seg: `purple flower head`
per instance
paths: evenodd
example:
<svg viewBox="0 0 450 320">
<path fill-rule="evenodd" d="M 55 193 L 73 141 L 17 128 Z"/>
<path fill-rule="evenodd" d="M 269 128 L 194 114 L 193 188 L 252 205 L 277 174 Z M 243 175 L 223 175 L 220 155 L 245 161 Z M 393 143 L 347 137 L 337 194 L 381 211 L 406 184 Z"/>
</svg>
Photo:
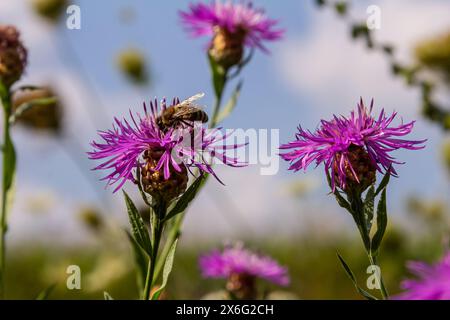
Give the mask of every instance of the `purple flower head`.
<svg viewBox="0 0 450 320">
<path fill-rule="evenodd" d="M 201 3 L 191 4 L 189 12 L 180 12 L 180 16 L 183 23 L 191 34 L 196 37 L 208 35 L 213 35 L 216 27 L 220 28 L 232 33 L 242 30 L 245 34 L 245 44 L 250 47 L 257 47 L 265 51 L 267 51 L 263 45 L 263 41 L 270 41 L 280 39 L 285 31 L 276 28 L 277 21 L 267 18 L 263 9 L 254 9 L 251 2 L 234 3 L 230 1 L 223 3 L 219 0 L 208 4 Z"/>
<path fill-rule="evenodd" d="M 213 161 L 218 160 L 226 165 L 238 167 L 247 164 L 241 163 L 236 159 L 225 155 L 225 150 L 241 147 L 237 145 L 226 145 L 224 140 L 225 136 L 220 136 L 209 131 L 200 124 L 186 122 L 175 128 L 163 129 L 158 124 L 159 117 L 164 110 L 180 103 L 178 99 L 174 99 L 171 105 L 167 106 L 165 99 L 161 103 L 161 110 L 159 110 L 157 99 L 150 102 L 150 112 L 144 102 L 144 115 L 130 113 L 130 121 L 125 119 L 121 120 L 116 118 L 112 129 L 105 131 L 99 131 L 101 142 L 92 141 L 91 145 L 94 150 L 88 153 L 90 159 L 104 161 L 93 170 L 107 170 L 111 171 L 102 179 L 108 181 L 108 185 L 117 184 L 114 192 L 120 189 L 127 180 L 135 181 L 134 171 L 138 166 L 142 166 L 142 156 L 144 152 L 149 151 L 158 155 L 158 161 L 153 171 L 162 171 L 165 180 L 170 179 L 171 171 L 181 172 L 185 168 L 197 167 L 201 172 L 209 173 L 217 177 L 211 166 Z"/>
<path fill-rule="evenodd" d="M 395 299 L 404 300 L 450 300 L 450 251 L 448 251 L 442 260 L 433 265 L 429 265 L 423 262 L 409 262 L 407 266 L 411 273 L 412 273 L 418 278 L 414 279 L 404 280 L 401 284 L 402 289 L 406 291 L 395 297 Z"/>
<path fill-rule="evenodd" d="M 238 244 L 233 246 L 227 247 L 221 252 L 217 250 L 213 251 L 207 255 L 202 256 L 199 262 L 203 277 L 220 278 L 229 278 L 235 274 L 241 274 L 254 277 L 262 278 L 279 285 L 286 286 L 288 285 L 290 281 L 287 269 L 281 266 L 275 261 L 269 257 L 260 255 L 246 249 L 240 244 Z"/>
<path fill-rule="evenodd" d="M 396 126 L 391 125 L 397 113 L 387 116 L 383 109 L 377 118 L 372 117 L 373 99 L 369 109 L 365 107 L 361 98 L 356 111 L 352 111 L 349 117 L 335 115 L 331 121 L 322 120 L 318 129 L 314 132 L 299 127 L 295 140 L 287 144 L 282 145 L 280 149 L 289 151 L 280 155 L 283 159 L 291 162 L 290 170 L 305 170 L 313 162 L 317 165 L 324 162 L 325 172 L 331 173 L 332 187 L 334 191 L 336 184 L 341 188 L 345 188 L 349 177 L 359 182 L 361 178 L 354 164 L 355 160 L 355 150 L 368 156 L 370 161 L 369 165 L 381 173 L 388 172 L 392 175 L 397 176 L 397 172 L 392 165 L 403 163 L 395 160 L 390 154 L 393 150 L 404 149 L 415 150 L 424 148 L 423 143 L 427 140 L 413 141 L 398 138 L 408 134 L 413 130 L 414 121 Z"/>
</svg>

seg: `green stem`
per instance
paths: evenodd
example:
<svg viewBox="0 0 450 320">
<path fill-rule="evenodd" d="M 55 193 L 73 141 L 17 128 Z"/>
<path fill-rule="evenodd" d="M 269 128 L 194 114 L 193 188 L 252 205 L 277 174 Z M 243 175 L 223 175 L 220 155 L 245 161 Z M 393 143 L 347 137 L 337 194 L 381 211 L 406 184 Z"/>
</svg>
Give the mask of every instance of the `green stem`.
<svg viewBox="0 0 450 320">
<path fill-rule="evenodd" d="M 220 109 L 220 107 L 222 99 L 222 93 L 220 96 L 216 97 L 214 106 L 212 118 L 210 124 L 210 128 L 214 128 L 217 124 L 218 117 Z"/>
<path fill-rule="evenodd" d="M 380 270 L 380 280 L 379 278 L 380 284 L 380 291 L 383 299 L 386 300 L 389 298 L 389 295 L 385 286 L 384 281 Z M 377 257 L 372 255 L 373 254 L 369 251 L 367 252 L 371 265 L 373 265 L 378 266 Z"/>
<path fill-rule="evenodd" d="M 166 213 L 167 209 L 167 205 L 164 203 L 159 203 L 155 208 L 154 213 L 152 210 L 152 213 L 154 216 L 152 220 L 152 252 L 149 261 L 144 292 L 143 296 L 143 300 L 150 300 L 151 289 L 153 286 L 154 280 L 157 279 L 157 274 L 155 274 L 155 269 L 158 263 L 157 259 L 159 247 L 161 240 L 164 224 L 162 221 Z"/>
<path fill-rule="evenodd" d="M 212 128 L 216 127 L 221 106 L 223 97 L 223 93 L 227 82 L 227 77 L 228 72 L 226 70 L 223 75 L 223 84 L 221 88 L 220 87 L 216 95 L 215 100 L 212 117 L 210 122 L 209 127 Z"/>
<path fill-rule="evenodd" d="M 369 232 L 366 227 L 364 213 L 364 206 L 363 202 L 361 198 L 361 194 L 353 193 L 350 198 L 350 202 L 354 213 L 352 214 L 359 231 L 363 244 L 370 263 L 372 265 L 378 266 L 377 261 L 377 257 L 372 253 L 370 245 L 371 242 Z M 378 279 L 380 282 L 380 292 L 383 299 L 385 300 L 389 297 L 385 286 L 383 278 L 380 270 L 380 279 Z"/>
<path fill-rule="evenodd" d="M 1 199 L 2 203 L 0 221 L 0 297 L 2 300 L 5 296 L 5 289 L 6 251 L 6 237 L 5 239 L 7 228 L 7 202 L 10 185 L 11 184 L 7 176 L 8 172 L 11 168 L 9 163 L 13 158 L 12 152 L 14 151 L 10 134 L 10 127 L 9 118 L 11 114 L 11 102 L 9 92 L 5 92 L 1 99 L 4 112 L 4 126 L 3 139 L 4 143 L 3 148 L 3 155 L 2 185 Z"/>
<path fill-rule="evenodd" d="M 180 214 L 174 218 L 174 222 L 167 237 L 167 239 L 163 249 L 161 253 L 161 259 L 157 262 L 155 272 L 155 278 L 159 277 L 159 276 L 162 271 L 167 255 L 168 255 L 173 244 L 180 235 L 181 231 L 180 233 L 184 213 Z"/>
</svg>

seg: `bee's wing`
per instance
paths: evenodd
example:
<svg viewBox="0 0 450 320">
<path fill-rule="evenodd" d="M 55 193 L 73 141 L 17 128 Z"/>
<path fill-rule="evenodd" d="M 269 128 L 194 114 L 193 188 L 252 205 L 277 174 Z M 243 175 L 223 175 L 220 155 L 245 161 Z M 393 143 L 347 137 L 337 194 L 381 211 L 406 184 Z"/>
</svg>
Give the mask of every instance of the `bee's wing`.
<svg viewBox="0 0 450 320">
<path fill-rule="evenodd" d="M 181 117 L 189 115 L 198 111 L 200 108 L 196 106 L 195 107 L 190 105 L 184 105 L 183 107 L 177 108 L 178 109 L 174 112 L 173 117 Z"/>
<path fill-rule="evenodd" d="M 195 102 L 195 101 L 200 99 L 206 94 L 202 93 L 199 93 L 181 102 L 180 103 L 179 105 L 184 107 L 185 106 L 189 106 Z"/>
</svg>

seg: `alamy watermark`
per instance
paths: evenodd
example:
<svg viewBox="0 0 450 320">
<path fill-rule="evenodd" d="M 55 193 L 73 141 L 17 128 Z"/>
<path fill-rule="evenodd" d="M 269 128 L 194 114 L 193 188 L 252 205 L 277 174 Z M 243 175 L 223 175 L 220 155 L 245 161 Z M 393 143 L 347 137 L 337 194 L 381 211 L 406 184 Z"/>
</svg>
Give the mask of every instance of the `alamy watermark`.
<svg viewBox="0 0 450 320">
<path fill-rule="evenodd" d="M 371 290 L 380 290 L 381 286 L 381 270 L 379 266 L 375 265 L 369 265 L 367 268 L 366 273 L 371 275 L 367 278 L 366 284 L 367 288 Z"/>
<path fill-rule="evenodd" d="M 367 7 L 366 12 L 368 16 L 366 20 L 366 25 L 369 30 L 380 30 L 381 28 L 381 9 L 379 6 L 375 5 L 371 5 Z"/>
<path fill-rule="evenodd" d="M 66 27 L 70 30 L 80 30 L 81 28 L 81 8 L 77 5 L 71 5 L 67 7 L 66 12 L 68 16 L 66 20 Z"/>
<path fill-rule="evenodd" d="M 68 290 L 81 290 L 81 270 L 79 266 L 77 265 L 69 265 L 66 270 L 66 274 L 68 274 L 68 276 L 66 282 L 66 286 Z"/>
</svg>

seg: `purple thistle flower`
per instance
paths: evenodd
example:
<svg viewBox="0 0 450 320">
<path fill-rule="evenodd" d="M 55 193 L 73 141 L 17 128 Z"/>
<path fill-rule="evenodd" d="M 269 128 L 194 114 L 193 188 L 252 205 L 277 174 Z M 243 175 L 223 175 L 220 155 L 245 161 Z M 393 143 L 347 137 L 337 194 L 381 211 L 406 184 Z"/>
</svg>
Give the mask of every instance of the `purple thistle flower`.
<svg viewBox="0 0 450 320">
<path fill-rule="evenodd" d="M 331 172 L 332 187 L 334 191 L 336 184 L 344 190 L 349 179 L 360 183 L 362 175 L 355 163 L 366 156 L 370 162 L 366 164 L 369 168 L 373 168 L 382 173 L 387 172 L 396 177 L 397 173 L 392 165 L 403 163 L 395 160 L 389 153 L 399 149 L 415 150 L 424 148 L 423 143 L 427 140 L 413 141 L 397 138 L 409 134 L 413 129 L 414 121 L 406 124 L 402 123 L 398 126 L 390 126 L 396 115 L 396 111 L 388 118 L 383 109 L 377 119 L 371 115 L 373 107 L 373 99 L 369 109 L 365 107 L 361 98 L 357 112 L 352 111 L 349 117 L 335 116 L 329 121 L 321 120 L 320 126 L 314 133 L 303 129 L 299 126 L 296 140 L 280 146 L 281 150 L 292 150 L 280 155 L 284 160 L 292 162 L 289 169 L 294 171 L 305 170 L 313 162 L 317 165 L 324 162 L 326 174 Z"/>
<path fill-rule="evenodd" d="M 433 265 L 429 265 L 423 262 L 414 261 L 407 264 L 408 269 L 418 278 L 415 279 L 404 280 L 401 284 L 402 289 L 407 290 L 395 297 L 395 299 L 404 300 L 450 300 L 450 251 L 448 251 L 442 260 Z"/>
<path fill-rule="evenodd" d="M 238 244 L 230 247 L 227 247 L 221 252 L 217 250 L 213 251 L 207 255 L 202 256 L 199 262 L 203 277 L 210 278 L 229 278 L 235 275 L 244 275 L 256 278 L 262 278 L 279 285 L 286 286 L 288 285 L 290 281 L 287 269 L 281 266 L 275 261 L 269 257 L 260 255 L 252 252 L 244 248 L 242 245 Z"/>
<path fill-rule="evenodd" d="M 238 145 L 226 145 L 224 140 L 227 136 L 220 136 L 195 123 L 183 125 L 179 127 L 163 130 L 158 126 L 157 121 L 160 111 L 156 99 L 150 102 L 150 113 L 144 102 L 144 116 L 139 114 L 135 116 L 129 111 L 131 122 L 125 119 L 121 121 L 116 118 L 112 129 L 105 131 L 99 131 L 99 136 L 103 141 L 90 143 L 94 150 L 88 153 L 90 159 L 105 161 L 92 170 L 108 170 L 112 171 L 101 180 L 108 180 L 107 186 L 117 184 L 114 192 L 120 189 L 127 180 L 135 181 L 133 173 L 137 166 L 143 167 L 141 160 L 144 153 L 149 151 L 153 154 L 157 154 L 157 164 L 151 168 L 152 172 L 162 171 L 164 180 L 169 179 L 174 172 L 181 173 L 185 168 L 197 167 L 201 172 L 210 173 L 218 179 L 211 165 L 213 161 L 217 160 L 227 165 L 237 167 L 247 165 L 239 162 L 236 158 L 224 156 L 225 150 L 241 147 Z M 174 99 L 171 105 L 167 106 L 163 99 L 161 106 L 162 111 L 169 107 L 179 103 L 179 99 Z"/>
<path fill-rule="evenodd" d="M 225 30 L 231 34 L 241 31 L 245 32 L 245 44 L 250 47 L 256 47 L 261 49 L 267 51 L 263 45 L 263 41 L 271 41 L 280 39 L 285 31 L 275 28 L 277 21 L 267 18 L 263 9 L 254 9 L 251 2 L 233 4 L 230 0 L 225 3 L 216 1 L 209 4 L 200 3 L 191 4 L 189 12 L 180 12 L 180 16 L 183 23 L 191 34 L 195 37 L 208 35 L 212 36 L 215 32 L 215 28 L 219 28 Z"/>
</svg>

